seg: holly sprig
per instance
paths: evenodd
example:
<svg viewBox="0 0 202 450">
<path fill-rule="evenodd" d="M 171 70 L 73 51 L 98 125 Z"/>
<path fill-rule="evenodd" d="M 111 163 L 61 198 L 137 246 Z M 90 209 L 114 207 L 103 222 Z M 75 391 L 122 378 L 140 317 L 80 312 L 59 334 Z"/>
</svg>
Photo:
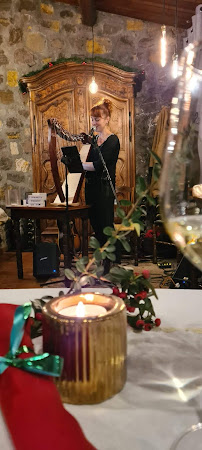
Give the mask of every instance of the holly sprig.
<svg viewBox="0 0 202 450">
<path fill-rule="evenodd" d="M 117 241 L 121 243 L 124 249 L 129 253 L 131 248 L 127 238 L 131 232 L 135 232 L 139 235 L 144 226 L 141 220 L 142 215 L 146 214 L 145 208 L 141 206 L 142 198 L 146 198 L 148 203 L 153 205 L 157 203 L 149 193 L 151 186 L 147 187 L 143 177 L 138 177 L 136 184 L 136 199 L 135 203 L 124 199 L 120 201 L 120 205 L 116 210 L 116 216 L 122 221 L 115 228 L 109 227 L 105 227 L 103 231 L 107 238 L 106 242 L 102 247 L 95 237 L 91 237 L 89 241 L 89 245 L 93 250 L 93 254 L 92 258 L 82 257 L 76 261 L 76 270 L 65 269 L 65 276 L 72 281 L 69 293 L 72 291 L 76 292 L 81 291 L 82 287 L 88 285 L 93 286 L 98 279 L 104 282 L 110 282 L 114 287 L 113 292 L 120 296 L 124 300 L 127 310 L 127 317 L 129 325 L 135 329 L 148 331 L 154 326 L 159 326 L 160 319 L 155 319 L 155 313 L 150 296 L 157 296 L 147 272 L 141 274 L 137 274 L 132 270 L 128 270 L 120 265 L 116 267 L 112 267 L 107 275 L 103 276 L 104 269 L 103 262 L 106 258 L 113 262 L 116 260 L 115 250 Z M 153 182 L 155 183 L 159 177 L 160 167 L 160 161 L 157 156 L 157 161 L 153 175 Z"/>
</svg>

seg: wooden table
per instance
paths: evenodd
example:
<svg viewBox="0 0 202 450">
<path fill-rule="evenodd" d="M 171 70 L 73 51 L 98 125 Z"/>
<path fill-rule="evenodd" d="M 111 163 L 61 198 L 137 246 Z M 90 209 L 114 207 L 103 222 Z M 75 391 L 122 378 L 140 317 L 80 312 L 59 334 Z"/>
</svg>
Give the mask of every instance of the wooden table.
<svg viewBox="0 0 202 450">
<path fill-rule="evenodd" d="M 15 236 L 16 244 L 16 253 L 18 277 L 19 279 L 23 278 L 22 250 L 20 230 L 20 219 L 22 218 L 35 220 L 36 237 L 36 242 L 40 242 L 40 236 L 41 232 L 40 227 L 40 219 L 51 219 L 60 220 L 63 225 L 63 236 L 64 258 L 64 268 L 71 267 L 71 259 L 68 235 L 69 226 L 68 225 L 66 208 L 59 206 L 33 207 L 23 206 L 8 206 L 11 211 L 11 218 L 14 223 Z M 68 211 L 69 221 L 79 218 L 82 220 L 82 255 L 87 257 L 88 253 L 88 214 L 89 206 L 83 205 L 77 206 L 69 206 Z"/>
</svg>

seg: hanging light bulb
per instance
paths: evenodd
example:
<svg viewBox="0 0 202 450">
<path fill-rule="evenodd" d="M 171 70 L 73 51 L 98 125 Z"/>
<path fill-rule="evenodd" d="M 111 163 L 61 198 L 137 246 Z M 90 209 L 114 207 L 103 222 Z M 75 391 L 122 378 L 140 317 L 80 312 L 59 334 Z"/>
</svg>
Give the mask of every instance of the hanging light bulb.
<svg viewBox="0 0 202 450">
<path fill-rule="evenodd" d="M 89 90 L 91 94 L 95 94 L 98 90 L 98 86 L 95 80 L 94 71 L 94 37 L 93 26 L 92 28 L 92 65 L 93 73 L 92 80 L 89 86 Z"/>
<path fill-rule="evenodd" d="M 95 94 L 98 90 L 98 86 L 95 80 L 95 78 L 93 75 L 92 80 L 89 86 L 89 91 L 93 94 Z"/>
<path fill-rule="evenodd" d="M 164 67 L 165 67 L 166 63 L 166 52 L 167 48 L 165 47 L 167 47 L 166 36 L 166 27 L 167 26 L 163 25 L 161 27 L 162 34 L 161 41 L 161 66 Z"/>
<path fill-rule="evenodd" d="M 174 53 L 172 59 L 173 60 L 172 67 L 172 76 L 175 80 L 178 76 L 178 54 L 176 53 Z"/>
</svg>

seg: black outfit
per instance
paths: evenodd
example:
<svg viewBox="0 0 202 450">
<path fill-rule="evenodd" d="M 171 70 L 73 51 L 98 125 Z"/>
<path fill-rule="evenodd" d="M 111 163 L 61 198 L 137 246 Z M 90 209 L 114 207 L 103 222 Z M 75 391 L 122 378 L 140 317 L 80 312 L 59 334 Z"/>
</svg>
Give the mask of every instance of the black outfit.
<svg viewBox="0 0 202 450">
<path fill-rule="evenodd" d="M 106 242 L 107 238 L 103 233 L 103 229 L 107 226 L 113 227 L 114 217 L 114 195 L 107 177 L 106 171 L 104 169 L 103 164 L 96 146 L 91 146 L 88 162 L 93 162 L 95 171 L 86 171 L 85 196 L 86 204 L 92 205 L 91 206 L 89 215 L 91 224 L 95 233 L 95 236 L 98 240 L 101 246 Z M 102 154 L 111 178 L 112 182 L 115 188 L 115 177 L 116 165 L 120 148 L 119 138 L 115 135 L 110 135 L 103 144 L 99 147 Z"/>
</svg>

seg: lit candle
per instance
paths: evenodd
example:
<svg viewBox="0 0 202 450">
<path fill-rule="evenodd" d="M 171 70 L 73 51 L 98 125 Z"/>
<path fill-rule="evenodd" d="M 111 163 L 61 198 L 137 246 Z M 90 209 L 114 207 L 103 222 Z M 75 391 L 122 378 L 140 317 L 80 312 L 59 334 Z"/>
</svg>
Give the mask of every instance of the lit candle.
<svg viewBox="0 0 202 450">
<path fill-rule="evenodd" d="M 83 404 L 84 403 L 98 403 L 108 398 L 121 390 L 125 382 L 126 376 L 126 314 L 125 305 L 121 299 L 114 296 L 95 293 L 82 293 L 53 299 L 43 307 L 43 350 L 63 357 L 64 361 L 63 371 L 60 379 L 56 381 L 59 390 L 64 402 Z"/>
<path fill-rule="evenodd" d="M 59 311 L 59 314 L 69 317 L 93 317 L 100 316 L 104 314 L 106 314 L 106 310 L 107 309 L 102 306 L 94 304 L 84 304 L 81 300 L 77 305 L 73 306 L 66 307 Z"/>
</svg>

